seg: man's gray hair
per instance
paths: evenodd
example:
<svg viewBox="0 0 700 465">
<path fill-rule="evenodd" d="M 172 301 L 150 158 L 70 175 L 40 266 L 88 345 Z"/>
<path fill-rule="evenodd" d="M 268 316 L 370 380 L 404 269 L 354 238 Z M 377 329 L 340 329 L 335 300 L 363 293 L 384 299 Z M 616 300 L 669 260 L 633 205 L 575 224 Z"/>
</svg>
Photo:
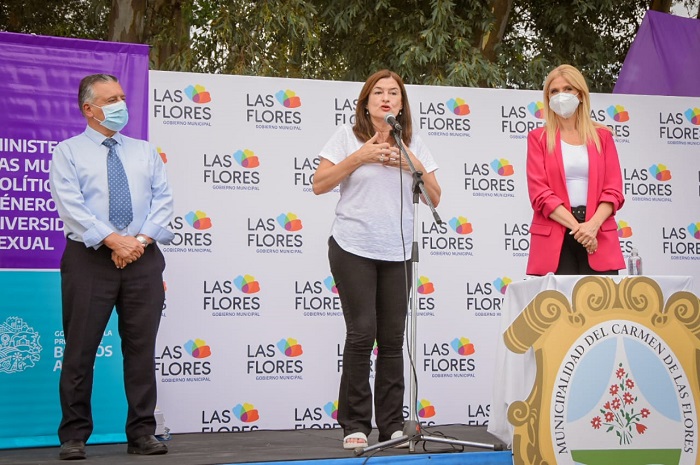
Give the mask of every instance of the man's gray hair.
<svg viewBox="0 0 700 465">
<path fill-rule="evenodd" d="M 86 103 L 92 103 L 94 100 L 93 85 L 98 82 L 118 82 L 118 80 L 115 76 L 108 74 L 94 74 L 84 77 L 81 81 L 79 87 L 79 106 L 82 114 L 83 110 L 83 105 Z"/>
</svg>

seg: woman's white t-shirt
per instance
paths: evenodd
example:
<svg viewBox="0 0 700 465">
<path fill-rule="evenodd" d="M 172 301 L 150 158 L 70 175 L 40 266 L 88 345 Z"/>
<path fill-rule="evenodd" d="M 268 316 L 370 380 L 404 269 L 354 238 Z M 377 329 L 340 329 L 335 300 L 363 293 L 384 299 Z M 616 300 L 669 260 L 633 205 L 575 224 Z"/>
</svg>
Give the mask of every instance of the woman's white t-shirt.
<svg viewBox="0 0 700 465">
<path fill-rule="evenodd" d="M 331 235 L 342 249 L 359 256 L 383 261 L 402 261 L 411 258 L 411 245 L 413 238 L 413 212 L 412 177 L 410 172 L 396 167 L 388 167 L 378 163 L 362 164 L 339 184 L 340 197 L 335 210 L 336 216 L 331 229 Z M 340 126 L 321 151 L 319 156 L 337 164 L 361 148 L 364 143 L 357 139 L 349 125 Z M 413 135 L 411 143 L 408 148 L 422 163 L 427 173 L 432 172 L 438 168 L 428 148 L 417 135 Z M 403 243 L 401 237 L 403 231 Z"/>
</svg>

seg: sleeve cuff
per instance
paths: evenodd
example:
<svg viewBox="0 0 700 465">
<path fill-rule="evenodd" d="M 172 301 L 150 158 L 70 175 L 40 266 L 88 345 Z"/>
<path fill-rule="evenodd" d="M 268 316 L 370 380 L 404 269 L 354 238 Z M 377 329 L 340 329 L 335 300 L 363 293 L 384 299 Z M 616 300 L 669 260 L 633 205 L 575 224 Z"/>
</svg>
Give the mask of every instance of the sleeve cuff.
<svg viewBox="0 0 700 465">
<path fill-rule="evenodd" d="M 97 223 L 92 227 L 84 232 L 82 236 L 82 239 L 86 246 L 87 247 L 98 247 L 103 241 L 107 236 L 114 232 L 111 228 L 106 225 L 102 223 Z"/>
<path fill-rule="evenodd" d="M 173 233 L 167 229 L 157 225 L 147 220 L 143 225 L 139 233 L 147 236 L 151 238 L 155 242 L 161 243 L 166 245 L 170 243 L 174 237 L 174 233 Z"/>
</svg>

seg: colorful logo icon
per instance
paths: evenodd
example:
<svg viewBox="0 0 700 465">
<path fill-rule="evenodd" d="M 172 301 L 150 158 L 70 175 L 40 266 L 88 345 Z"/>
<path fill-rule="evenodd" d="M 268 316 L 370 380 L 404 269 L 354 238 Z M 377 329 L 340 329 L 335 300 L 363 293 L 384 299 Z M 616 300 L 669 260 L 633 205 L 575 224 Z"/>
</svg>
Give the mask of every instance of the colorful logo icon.
<svg viewBox="0 0 700 465">
<path fill-rule="evenodd" d="M 433 293 L 435 289 L 433 284 L 428 277 L 424 276 L 420 276 L 420 277 L 417 281 L 417 292 L 420 294 L 429 294 Z"/>
<path fill-rule="evenodd" d="M 694 222 L 696 223 L 691 223 L 687 228 L 690 233 L 695 239 L 700 240 L 700 222 Z"/>
<path fill-rule="evenodd" d="M 211 348 L 207 345 L 205 341 L 201 339 L 195 339 L 194 341 L 190 340 L 183 345 L 185 349 L 193 358 L 200 359 L 209 357 L 211 354 Z"/>
<path fill-rule="evenodd" d="M 694 125 L 700 125 L 700 108 L 695 107 L 697 108 L 690 108 L 686 110 L 684 114 L 689 122 Z"/>
<path fill-rule="evenodd" d="M 167 162 L 167 156 L 163 151 L 161 147 L 157 147 L 156 150 L 158 154 L 165 165 Z"/>
<path fill-rule="evenodd" d="M 198 84 L 194 85 L 189 85 L 184 91 L 188 98 L 193 102 L 198 104 L 202 104 L 209 103 L 211 99 L 210 93 L 202 86 Z"/>
<path fill-rule="evenodd" d="M 626 122 L 630 120 L 629 114 L 622 105 L 612 105 L 607 108 L 607 112 L 610 117 L 616 122 Z"/>
<path fill-rule="evenodd" d="M 280 226 L 286 231 L 291 232 L 298 231 L 302 229 L 302 221 L 293 213 L 290 212 L 286 214 L 281 214 L 277 217 L 277 221 Z"/>
<path fill-rule="evenodd" d="M 251 423 L 257 421 L 259 418 L 259 412 L 252 404 L 248 403 L 243 403 L 235 406 L 232 410 L 237 419 L 245 423 Z"/>
<path fill-rule="evenodd" d="M 198 211 L 191 211 L 185 215 L 185 219 L 190 226 L 197 230 L 204 230 L 208 229 L 212 227 L 212 223 L 210 219 L 205 212 L 197 210 Z"/>
<path fill-rule="evenodd" d="M 7 373 L 9 374 L 21 372 L 29 368 L 33 368 L 40 359 L 42 347 L 39 343 L 40 334 L 31 327 L 20 317 L 13 316 L 7 318 L 4 323 L 0 323 L 0 373 Z"/>
<path fill-rule="evenodd" d="M 324 284 L 327 289 L 328 290 L 334 294 L 338 294 L 338 290 L 335 283 L 334 277 L 331 275 L 324 279 Z"/>
<path fill-rule="evenodd" d="M 296 108 L 301 106 L 301 101 L 300 97 L 296 95 L 294 91 L 288 89 L 285 91 L 279 90 L 275 95 L 275 96 L 279 103 L 283 105 L 286 108 Z"/>
<path fill-rule="evenodd" d="M 302 346 L 295 339 L 291 338 L 283 339 L 277 342 L 277 347 L 279 351 L 288 357 L 297 357 L 303 354 Z"/>
<path fill-rule="evenodd" d="M 623 239 L 631 237 L 633 233 L 632 229 L 626 221 L 620 220 L 617 223 L 618 230 L 617 228 L 618 237 Z"/>
<path fill-rule="evenodd" d="M 434 406 L 426 399 L 422 399 L 417 402 L 417 413 L 420 418 L 430 418 L 436 415 Z"/>
<path fill-rule="evenodd" d="M 665 165 L 661 164 L 655 164 L 650 167 L 648 171 L 657 181 L 666 181 L 670 180 L 672 176 L 670 171 Z"/>
<path fill-rule="evenodd" d="M 325 404 L 323 408 L 325 413 L 331 418 L 334 420 L 337 420 L 338 408 L 338 404 L 337 400 L 335 401 L 329 402 Z"/>
<path fill-rule="evenodd" d="M 252 150 L 245 149 L 243 150 L 239 150 L 234 153 L 233 156 L 236 162 L 241 166 L 245 168 L 252 169 L 258 167 L 260 164 L 259 159 Z"/>
<path fill-rule="evenodd" d="M 537 101 L 535 102 L 531 102 L 527 107 L 528 111 L 535 117 L 539 119 L 544 119 L 545 115 L 544 107 L 543 102 Z"/>
<path fill-rule="evenodd" d="M 491 168 L 501 176 L 510 176 L 514 174 L 514 168 L 506 158 L 502 158 L 500 159 L 495 159 L 490 163 Z"/>
<path fill-rule="evenodd" d="M 375 340 L 373 345 L 372 354 L 376 357 L 378 354 L 378 345 L 376 339 Z"/>
<path fill-rule="evenodd" d="M 448 223 L 453 230 L 458 234 L 463 235 L 469 234 L 473 232 L 472 224 L 468 222 L 468 219 L 462 216 L 457 216 L 459 217 L 454 217 L 450 219 Z"/>
<path fill-rule="evenodd" d="M 468 338 L 460 337 L 461 338 L 456 338 L 449 343 L 455 352 L 462 356 L 466 356 L 471 355 L 475 353 L 475 348 Z"/>
<path fill-rule="evenodd" d="M 458 116 L 467 116 L 470 112 L 470 108 L 464 99 L 458 98 L 451 98 L 446 102 L 448 107 L 452 112 L 454 114 Z"/>
<path fill-rule="evenodd" d="M 508 285 L 513 281 L 508 277 L 504 277 L 500 278 L 500 277 L 493 281 L 493 284 L 498 291 L 503 295 L 505 295 Z"/>
<path fill-rule="evenodd" d="M 260 291 L 260 283 L 252 276 L 247 274 L 242 276 L 240 275 L 236 277 L 233 281 L 234 285 L 242 292 L 246 294 L 252 294 L 256 293 Z"/>
</svg>

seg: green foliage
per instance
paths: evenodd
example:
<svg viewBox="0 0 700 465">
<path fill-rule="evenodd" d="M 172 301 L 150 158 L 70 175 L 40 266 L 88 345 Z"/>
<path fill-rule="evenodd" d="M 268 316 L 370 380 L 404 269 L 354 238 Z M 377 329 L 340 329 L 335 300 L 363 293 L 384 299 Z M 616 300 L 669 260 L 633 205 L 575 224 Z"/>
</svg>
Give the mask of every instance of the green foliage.
<svg viewBox="0 0 700 465">
<path fill-rule="evenodd" d="M 327 79 L 335 79 L 340 71 L 336 62 L 331 56 L 325 56 L 321 41 L 321 28 L 314 2 L 299 0 L 275 0 L 257 1 L 230 0 L 221 2 L 190 1 L 184 2 L 187 20 L 191 27 L 191 35 L 189 47 L 165 64 L 166 69 L 213 73 L 226 73 L 248 75 Z"/>
<path fill-rule="evenodd" d="M 418 84 L 465 86 L 497 86 L 503 84 L 505 74 L 494 64 L 484 58 L 477 47 L 484 33 L 489 30 L 493 21 L 487 2 L 479 0 L 463 0 L 456 2 L 445 0 L 420 1 L 416 0 L 387 0 L 372 2 L 360 0 L 331 0 L 322 2 L 321 17 L 327 26 L 323 30 L 323 42 L 329 53 L 343 58 L 346 70 L 339 78 L 361 82 L 372 72 L 382 68 L 390 68 L 402 76 L 407 83 Z"/>
<path fill-rule="evenodd" d="M 548 1 L 546 7 L 536 0 L 514 0 L 514 9 L 501 49 L 499 64 L 507 73 L 509 87 L 540 89 L 549 70 L 562 63 L 572 64 L 582 71 L 592 91 L 601 92 L 611 92 L 625 57 L 648 6 L 647 0 L 598 0 Z"/>
<path fill-rule="evenodd" d="M 389 68 L 400 74 L 408 84 L 497 87 L 540 89 L 548 71 L 561 63 L 570 63 L 582 70 L 594 92 L 611 92 L 628 49 L 651 0 L 373 0 L 147 0 L 145 28 L 138 37 L 152 46 L 152 68 L 157 69 L 209 73 L 361 81 L 378 69 Z M 129 0 L 6 0 L 0 4 L 0 30 L 105 40 L 109 24 L 110 4 L 129 9 Z M 691 11 L 699 6 L 700 0 L 673 0 L 676 6 Z M 506 22 L 502 41 L 498 34 L 498 25 Z M 507 17 L 495 17 L 498 11 L 509 12 Z M 486 47 L 486 38 L 494 42 L 495 48 Z"/>
<path fill-rule="evenodd" d="M 0 3 L 0 30 L 10 32 L 102 40 L 106 39 L 106 25 L 109 8 L 108 2 L 104 0 L 87 1 L 83 0 L 5 0 Z"/>
</svg>

